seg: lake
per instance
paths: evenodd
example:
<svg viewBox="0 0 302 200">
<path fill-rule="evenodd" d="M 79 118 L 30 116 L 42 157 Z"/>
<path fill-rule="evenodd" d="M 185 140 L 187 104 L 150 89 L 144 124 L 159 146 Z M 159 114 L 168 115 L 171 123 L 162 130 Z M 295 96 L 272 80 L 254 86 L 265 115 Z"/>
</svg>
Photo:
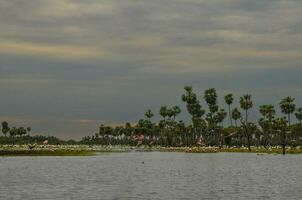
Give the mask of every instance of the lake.
<svg viewBox="0 0 302 200">
<path fill-rule="evenodd" d="M 245 153 L 229 153 L 199 154 L 152 152 L 131 152 L 129 153 L 107 153 L 96 156 L 78 157 L 0 157 L 0 199 L 70 199 L 74 200 L 107 199 L 182 199 L 298 199 L 302 199 L 302 155 L 260 155 Z"/>
</svg>

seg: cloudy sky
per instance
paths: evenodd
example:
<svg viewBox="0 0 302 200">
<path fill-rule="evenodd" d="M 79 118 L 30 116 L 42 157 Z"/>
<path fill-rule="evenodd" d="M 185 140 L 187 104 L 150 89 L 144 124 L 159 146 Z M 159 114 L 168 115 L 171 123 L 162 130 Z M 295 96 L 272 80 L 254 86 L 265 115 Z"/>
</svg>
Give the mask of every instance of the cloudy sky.
<svg viewBox="0 0 302 200">
<path fill-rule="evenodd" d="M 181 118 L 189 119 L 180 98 L 184 85 L 192 85 L 201 99 L 204 88 L 215 87 L 219 93 L 221 103 L 223 94 L 231 92 L 236 95 L 235 107 L 241 94 L 252 93 L 256 108 L 252 113 L 253 120 L 258 116 L 257 109 L 260 104 L 271 103 L 277 106 L 282 97 L 290 95 L 296 97 L 296 104 L 302 107 L 302 1 L 296 0 L 129 0 L 0 0 L 0 121 L 6 120 L 13 126 L 32 126 L 34 133 L 54 135 L 63 138 L 78 138 L 93 134 L 101 123 L 116 125 L 126 121 L 135 122 L 142 116 L 146 109 L 151 108 L 157 115 L 155 120 L 159 119 L 158 110 L 161 105 L 179 105 L 184 109 Z"/>
</svg>

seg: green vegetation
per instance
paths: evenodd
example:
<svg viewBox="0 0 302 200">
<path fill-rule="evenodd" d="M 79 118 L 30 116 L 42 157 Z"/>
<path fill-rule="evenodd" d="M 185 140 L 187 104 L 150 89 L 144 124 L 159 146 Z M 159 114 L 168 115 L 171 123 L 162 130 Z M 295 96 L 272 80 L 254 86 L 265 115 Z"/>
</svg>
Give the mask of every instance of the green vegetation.
<svg viewBox="0 0 302 200">
<path fill-rule="evenodd" d="M 259 106 L 259 112 L 262 116 L 256 123 L 251 121 L 249 115 L 254 106 L 252 95 L 246 94 L 239 97 L 238 103 L 239 107 L 232 108 L 235 101 L 233 94 L 228 94 L 224 96 L 224 101 L 228 109 L 228 113 L 218 105 L 218 96 L 216 91 L 213 87 L 204 91 L 203 98 L 208 108 L 203 108 L 198 96 L 189 85 L 184 88 L 184 93 L 181 97 L 182 101 L 185 105 L 187 111 L 191 117 L 191 122 L 186 124 L 181 120 L 177 120 L 177 116 L 181 111 L 178 106 L 162 106 L 158 112 L 162 118 L 158 123 L 152 121 L 153 114 L 151 110 L 148 110 L 144 119 L 140 119 L 137 124 L 133 125 L 127 122 L 125 126 L 112 127 L 101 125 L 99 132 L 92 136 L 84 137 L 80 143 L 85 144 L 114 145 L 130 145 L 134 146 L 138 144 L 147 145 L 151 146 L 155 145 L 163 147 L 192 147 L 201 146 L 205 147 L 210 146 L 222 148 L 225 147 L 236 147 L 234 149 L 241 149 L 246 146 L 249 152 L 253 152 L 253 148 L 263 148 L 262 152 L 266 152 L 269 148 L 280 146 L 284 154 L 288 146 L 293 148 L 302 145 L 302 108 L 296 108 L 293 97 L 287 97 L 281 100 L 279 105 L 280 109 L 284 116 L 277 116 L 276 111 L 274 106 L 269 104 Z M 291 115 L 294 114 L 299 122 L 298 124 L 292 124 Z M 138 135 L 143 135 L 143 140 L 139 143 L 134 139 Z M 227 115 L 229 118 L 229 126 L 224 126 L 224 122 Z"/>
<path fill-rule="evenodd" d="M 25 149 L 27 150 L 0 150 L 0 156 L 88 156 L 95 155 L 95 152 L 91 151 L 83 150 L 51 150 L 47 149 L 43 150 L 29 150 Z"/>
<path fill-rule="evenodd" d="M 191 152 L 230 152 L 236 152 L 283 153 L 302 153 L 298 147 L 302 146 L 302 108 L 296 108 L 295 99 L 291 97 L 287 97 L 281 100 L 279 104 L 281 112 L 285 116 L 278 116 L 275 107 L 270 104 L 260 105 L 259 110 L 261 116 L 256 123 L 252 121 L 249 115 L 254 106 L 252 95 L 246 94 L 239 97 L 237 101 L 238 107 L 234 106 L 236 99 L 231 93 L 224 96 L 225 105 L 228 109 L 228 113 L 218 103 L 218 94 L 214 88 L 207 89 L 202 95 L 206 107 L 204 108 L 197 95 L 189 85 L 184 88 L 184 93 L 181 98 L 191 119 L 189 124 L 177 119 L 182 110 L 177 105 L 160 107 L 158 114 L 161 116 L 161 120 L 157 123 L 152 120 L 155 114 L 149 109 L 146 112 L 144 117 L 135 124 L 126 123 L 124 126 L 118 126 L 114 127 L 101 125 L 97 133 L 92 136 L 83 137 L 81 141 L 76 141 L 72 140 L 66 141 L 50 136 L 30 136 L 31 128 L 15 127 L 10 128 L 8 122 L 2 122 L 2 132 L 4 136 L 0 137 L 0 144 L 41 144 L 46 141 L 50 144 L 60 145 L 65 144 L 97 145 L 110 146 L 114 145 L 129 146 L 147 146 L 150 148 L 154 146 L 162 147 L 163 150 L 167 150 Z M 291 117 L 293 113 L 299 123 L 293 124 Z M 228 121 L 229 126 L 224 126 L 224 121 Z M 47 154 L 47 151 L 41 153 Z M 225 120 L 228 116 L 229 120 Z"/>
<path fill-rule="evenodd" d="M 38 143 L 36 144 L 41 144 L 45 141 L 48 141 L 48 144 L 57 145 L 67 145 L 78 144 L 78 142 L 74 140 L 69 140 L 65 141 L 53 136 L 44 136 L 40 135 L 34 136 L 27 135 L 23 136 L 17 136 L 13 137 L 1 136 L 0 139 L 0 145 L 9 144 L 14 145 L 31 144 Z"/>
</svg>

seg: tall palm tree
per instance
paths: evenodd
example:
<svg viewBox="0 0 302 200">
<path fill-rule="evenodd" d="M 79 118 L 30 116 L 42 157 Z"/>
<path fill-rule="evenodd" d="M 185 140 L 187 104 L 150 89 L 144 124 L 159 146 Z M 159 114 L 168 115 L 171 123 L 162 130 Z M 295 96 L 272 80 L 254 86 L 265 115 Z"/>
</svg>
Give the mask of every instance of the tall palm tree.
<svg viewBox="0 0 302 200">
<path fill-rule="evenodd" d="M 240 105 L 243 110 L 245 110 L 245 121 L 244 126 L 245 132 L 247 139 L 248 143 L 248 147 L 249 151 L 251 151 L 250 144 L 250 137 L 248 127 L 248 110 L 252 108 L 253 107 L 253 103 L 251 99 L 252 96 L 248 94 L 246 95 L 242 95 L 244 96 L 240 97 Z"/>
<path fill-rule="evenodd" d="M 32 129 L 30 128 L 32 127 L 28 127 L 26 128 L 28 135 L 29 135 Z"/>
<path fill-rule="evenodd" d="M 166 106 L 162 106 L 160 109 L 160 113 L 159 111 L 160 115 L 164 118 L 164 122 L 165 120 L 168 115 L 168 110 Z"/>
<path fill-rule="evenodd" d="M 295 99 L 289 96 L 281 100 L 279 104 L 282 112 L 283 113 L 287 115 L 289 127 L 291 124 L 291 116 L 290 118 L 291 114 L 295 111 L 295 106 L 294 101 Z"/>
<path fill-rule="evenodd" d="M 286 118 L 282 117 L 274 119 L 273 123 L 274 129 L 275 130 L 280 134 L 282 148 L 283 150 L 283 155 L 285 155 L 286 139 L 286 135 L 285 135 L 287 123 Z"/>
<path fill-rule="evenodd" d="M 270 105 L 261 105 L 259 109 L 260 113 L 262 114 L 264 118 L 270 120 L 268 121 L 272 121 L 273 116 L 274 118 L 275 112 L 274 106 L 269 104 Z"/>
<path fill-rule="evenodd" d="M 295 115 L 298 120 L 299 120 L 300 126 L 302 126 L 302 108 L 298 108 L 296 111 Z"/>
<path fill-rule="evenodd" d="M 275 111 L 274 106 L 269 104 L 270 105 L 261 105 L 259 109 L 260 113 L 264 117 L 259 120 L 259 124 L 262 125 L 263 133 L 264 131 L 264 136 L 265 140 L 264 144 L 265 148 L 268 143 L 269 145 L 269 136 L 272 136 L 272 121 L 276 112 Z M 268 128 L 268 133 L 267 131 Z"/>
<path fill-rule="evenodd" d="M 212 114 L 218 111 L 217 100 L 217 94 L 215 88 L 211 88 L 206 90 L 205 90 L 204 94 L 204 98 L 209 107 L 209 109 Z"/>
<path fill-rule="evenodd" d="M 5 121 L 3 121 L 2 124 L 2 132 L 4 135 L 5 137 L 7 134 L 10 130 L 8 123 Z"/>
<path fill-rule="evenodd" d="M 145 116 L 150 122 L 150 120 L 154 115 L 150 109 L 149 108 L 145 114 Z"/>
<path fill-rule="evenodd" d="M 240 104 L 241 108 L 245 111 L 245 123 L 249 122 L 248 121 L 248 110 L 252 108 L 253 107 L 253 103 L 251 99 L 252 96 L 248 94 L 246 95 L 242 95 L 244 96 L 240 97 Z"/>
<path fill-rule="evenodd" d="M 237 126 L 237 120 L 241 118 L 241 113 L 236 107 L 234 110 L 233 108 L 232 115 L 232 119 L 234 119 L 236 128 Z"/>
<path fill-rule="evenodd" d="M 219 132 L 218 138 L 217 138 L 219 141 L 219 145 L 221 149 L 223 142 L 223 120 L 226 118 L 227 114 L 224 109 L 220 109 L 216 114 L 215 116 L 215 120 L 217 124 L 219 124 L 221 125 L 217 127 L 216 130 L 218 132 Z"/>
<path fill-rule="evenodd" d="M 174 106 L 172 107 L 173 113 L 173 120 L 175 120 L 176 116 L 181 113 L 181 108 L 180 110 L 179 106 Z"/>
<path fill-rule="evenodd" d="M 217 102 L 217 94 L 215 88 L 212 88 L 205 90 L 204 95 L 204 97 L 203 97 L 207 104 L 209 109 L 209 113 L 206 115 L 206 119 L 208 127 L 207 126 L 208 135 L 209 135 L 213 145 L 215 145 L 217 142 L 219 138 L 219 131 L 217 131 L 218 127 L 217 126 L 217 120 L 214 118 L 217 118 L 217 113 L 219 109 Z"/>
<path fill-rule="evenodd" d="M 222 126 L 223 120 L 226 118 L 227 114 L 225 110 L 224 109 L 220 109 L 217 113 L 216 118 L 216 122 Z"/>
<path fill-rule="evenodd" d="M 18 129 L 16 127 L 12 127 L 9 131 L 10 136 L 13 137 L 17 135 L 18 133 L 17 134 Z"/>
<path fill-rule="evenodd" d="M 196 134 L 198 138 L 199 137 L 200 137 L 203 124 L 204 121 L 202 117 L 204 115 L 205 111 L 202 107 L 197 97 L 196 93 L 194 93 L 192 87 L 190 86 L 186 86 L 185 88 L 184 86 L 185 92 L 186 93 L 182 95 L 182 101 L 186 103 L 186 106 L 187 110 L 191 116 L 192 123 L 193 125 L 191 133 L 192 137 L 191 140 L 193 145 L 194 142 L 195 144 Z"/>
<path fill-rule="evenodd" d="M 231 126 L 233 126 L 232 118 L 231 113 L 231 104 L 233 103 L 234 97 L 233 99 L 233 94 L 227 94 L 224 98 L 225 102 L 228 106 L 229 116 Z"/>
</svg>

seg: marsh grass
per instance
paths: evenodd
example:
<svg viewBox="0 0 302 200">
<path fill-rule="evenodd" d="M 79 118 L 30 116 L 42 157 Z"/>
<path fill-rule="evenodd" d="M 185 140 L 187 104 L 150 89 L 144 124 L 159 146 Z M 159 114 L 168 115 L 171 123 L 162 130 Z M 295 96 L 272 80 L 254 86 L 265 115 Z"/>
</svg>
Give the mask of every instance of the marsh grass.
<svg viewBox="0 0 302 200">
<path fill-rule="evenodd" d="M 0 156 L 91 156 L 96 155 L 96 152 L 83 150 L 0 150 Z"/>
<path fill-rule="evenodd" d="M 0 156 L 91 156 L 98 155 L 104 153 L 125 153 L 133 151 L 140 152 L 158 151 L 161 152 L 173 152 L 196 153 L 218 153 L 222 152 L 239 153 L 246 153 L 269 154 L 282 154 L 282 148 L 278 146 L 265 148 L 263 147 L 251 147 L 251 151 L 246 147 L 221 147 L 223 148 L 215 147 L 155 147 L 151 148 L 143 147 L 132 148 L 134 147 L 110 146 L 102 146 L 72 145 L 60 145 L 38 146 L 37 148 L 31 149 L 24 145 L 4 145 L 0 147 Z M 302 147 L 287 147 L 286 150 L 286 154 L 302 154 Z"/>
<path fill-rule="evenodd" d="M 218 153 L 222 152 L 239 153 L 251 153 L 264 154 L 262 153 L 269 154 L 282 154 L 282 148 L 280 147 L 271 147 L 267 148 L 261 147 L 251 147 L 251 151 L 246 147 L 233 147 L 229 148 L 225 147 L 221 148 L 217 147 L 169 147 L 167 148 L 163 148 L 159 151 L 166 152 L 176 152 L 195 153 Z M 302 154 L 302 148 L 298 147 L 292 148 L 294 147 L 290 147 L 286 148 L 286 154 Z"/>
</svg>

